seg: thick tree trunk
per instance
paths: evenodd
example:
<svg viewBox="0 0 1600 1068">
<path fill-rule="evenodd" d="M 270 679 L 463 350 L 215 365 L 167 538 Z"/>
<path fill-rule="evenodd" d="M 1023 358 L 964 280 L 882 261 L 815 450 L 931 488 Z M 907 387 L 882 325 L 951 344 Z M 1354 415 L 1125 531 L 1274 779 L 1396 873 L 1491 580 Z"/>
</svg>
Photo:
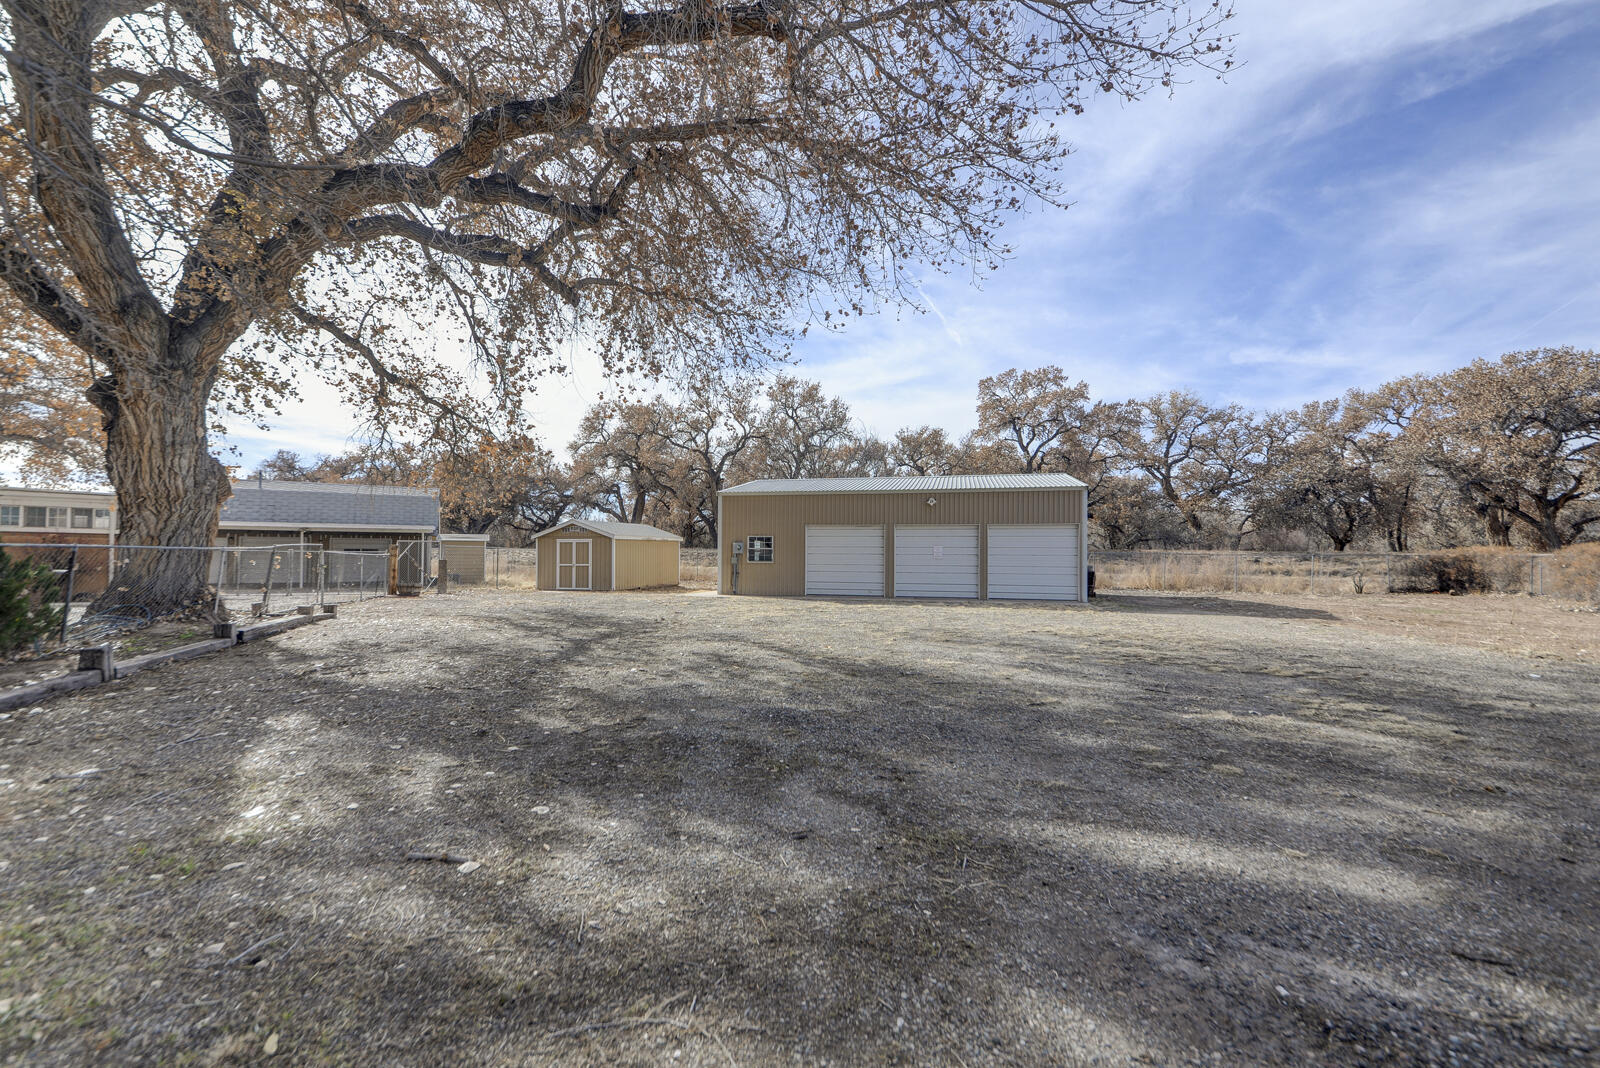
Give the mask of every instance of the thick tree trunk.
<svg viewBox="0 0 1600 1068">
<path fill-rule="evenodd" d="M 1506 519 L 1502 509 L 1492 506 L 1486 506 L 1482 512 L 1488 541 L 1491 546 L 1500 547 L 1510 547 L 1512 530 L 1510 522 Z"/>
<path fill-rule="evenodd" d="M 1538 522 L 1534 529 L 1541 542 L 1544 551 L 1553 552 L 1562 548 L 1565 542 L 1558 518 L 1560 510 L 1550 507 L 1546 502 L 1538 501 L 1536 505 Z"/>
<path fill-rule="evenodd" d="M 137 606 L 155 617 L 210 604 L 212 596 L 208 588 L 210 549 L 217 530 L 219 506 L 232 494 L 226 471 L 208 449 L 207 431 L 208 384 L 195 383 L 182 374 L 144 375 L 133 372 L 139 379 L 129 383 L 109 376 L 96 381 L 87 396 L 102 412 L 107 439 L 107 472 L 117 492 L 117 575 L 92 611 L 116 605 Z"/>
</svg>

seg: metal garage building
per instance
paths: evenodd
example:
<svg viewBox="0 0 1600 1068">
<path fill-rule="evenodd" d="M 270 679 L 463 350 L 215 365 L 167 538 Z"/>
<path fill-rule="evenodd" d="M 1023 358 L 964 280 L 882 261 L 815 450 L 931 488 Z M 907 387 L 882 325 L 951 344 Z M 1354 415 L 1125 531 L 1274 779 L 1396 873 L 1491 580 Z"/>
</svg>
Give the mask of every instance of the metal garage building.
<svg viewBox="0 0 1600 1068">
<path fill-rule="evenodd" d="M 681 537 L 645 524 L 571 520 L 536 535 L 537 588 L 545 590 L 619 590 L 678 585 Z"/>
<path fill-rule="evenodd" d="M 735 486 L 719 494 L 719 592 L 761 595 L 1086 600 L 1085 484 L 1064 473 L 823 479 L 766 479 Z"/>
</svg>

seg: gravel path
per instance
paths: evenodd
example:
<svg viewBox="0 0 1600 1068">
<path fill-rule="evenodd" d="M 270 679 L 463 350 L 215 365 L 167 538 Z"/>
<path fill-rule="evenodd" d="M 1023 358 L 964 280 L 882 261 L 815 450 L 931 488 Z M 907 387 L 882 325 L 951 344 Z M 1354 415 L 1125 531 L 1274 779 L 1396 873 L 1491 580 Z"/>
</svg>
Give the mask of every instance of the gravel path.
<svg viewBox="0 0 1600 1068">
<path fill-rule="evenodd" d="M 33 1064 L 357 1064 L 1594 1064 L 1600 1057 L 1600 665 L 1600 616 L 1521 599 L 1109 597 L 1094 607 L 761 600 L 680 593 L 596 595 L 471 591 L 347 607 L 338 620 L 59 700 L 0 722 L 0 1061 Z M 458 863 L 406 860 L 410 851 L 449 853 Z"/>
</svg>

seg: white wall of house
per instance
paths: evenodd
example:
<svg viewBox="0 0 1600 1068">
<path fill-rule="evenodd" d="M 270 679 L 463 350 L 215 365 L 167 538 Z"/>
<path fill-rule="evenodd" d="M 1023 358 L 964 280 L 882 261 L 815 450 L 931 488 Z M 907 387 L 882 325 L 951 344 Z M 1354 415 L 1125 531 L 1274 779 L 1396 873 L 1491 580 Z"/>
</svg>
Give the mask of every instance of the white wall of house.
<svg viewBox="0 0 1600 1068">
<path fill-rule="evenodd" d="M 16 536 L 29 533 L 50 534 L 103 534 L 113 538 L 116 529 L 115 498 L 113 494 L 87 491 L 67 491 L 6 487 L 0 487 L 0 534 Z"/>
</svg>

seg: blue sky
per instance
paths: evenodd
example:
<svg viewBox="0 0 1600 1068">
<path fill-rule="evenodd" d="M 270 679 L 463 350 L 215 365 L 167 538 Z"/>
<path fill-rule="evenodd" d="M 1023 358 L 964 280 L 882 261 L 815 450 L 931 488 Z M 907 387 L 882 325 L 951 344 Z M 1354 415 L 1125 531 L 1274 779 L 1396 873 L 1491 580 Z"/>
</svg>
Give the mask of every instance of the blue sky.
<svg viewBox="0 0 1600 1068">
<path fill-rule="evenodd" d="M 976 379 L 1011 366 L 1061 365 L 1101 397 L 1120 399 L 1175 387 L 1254 407 L 1284 406 L 1520 348 L 1560 344 L 1600 346 L 1600 3 L 1528 0 L 1237 0 L 1238 69 L 1223 83 L 1201 74 L 1174 94 L 1124 104 L 1111 99 L 1066 125 L 1076 151 L 1064 164 L 1071 209 L 1030 213 L 1007 228 L 1015 257 L 975 287 L 969 275 L 926 278 L 927 314 L 889 312 L 804 341 L 795 370 L 847 399 L 866 427 L 886 436 L 903 425 L 932 423 L 960 433 L 971 427 Z M 241 431 L 229 437 L 246 464 L 280 446 L 315 452 L 346 448 L 349 419 L 328 396 L 314 392 L 268 435 Z M 572 377 L 549 384 L 530 405 L 548 443 L 563 447 L 585 405 L 607 387 L 597 370 L 580 360 Z"/>
</svg>

